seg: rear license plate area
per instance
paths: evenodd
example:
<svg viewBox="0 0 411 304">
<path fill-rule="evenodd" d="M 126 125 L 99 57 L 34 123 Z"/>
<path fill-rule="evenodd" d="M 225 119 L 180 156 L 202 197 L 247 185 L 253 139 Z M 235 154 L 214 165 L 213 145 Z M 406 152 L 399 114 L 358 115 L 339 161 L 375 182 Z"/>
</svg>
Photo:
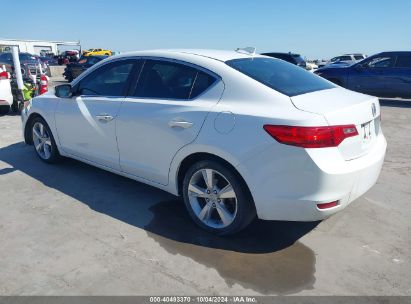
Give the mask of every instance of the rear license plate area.
<svg viewBox="0 0 411 304">
<path fill-rule="evenodd" d="M 368 145 L 372 140 L 372 139 L 375 135 L 375 129 L 374 122 L 373 120 L 362 124 L 361 125 L 361 133 L 363 145 Z"/>
</svg>

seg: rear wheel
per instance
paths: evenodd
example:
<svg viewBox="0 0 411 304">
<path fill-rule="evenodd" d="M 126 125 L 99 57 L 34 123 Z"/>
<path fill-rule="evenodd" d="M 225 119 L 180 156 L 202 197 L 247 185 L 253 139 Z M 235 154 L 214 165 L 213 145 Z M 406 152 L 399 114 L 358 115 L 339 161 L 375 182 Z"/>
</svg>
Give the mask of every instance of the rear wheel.
<svg viewBox="0 0 411 304">
<path fill-rule="evenodd" d="M 35 117 L 32 122 L 32 133 L 33 145 L 36 152 L 39 157 L 44 161 L 48 163 L 54 163 L 62 159 L 59 153 L 53 136 L 49 127 L 45 121 L 40 117 Z"/>
<path fill-rule="evenodd" d="M 255 211 L 254 204 L 245 184 L 239 176 L 221 163 L 214 161 L 200 161 L 192 166 L 186 173 L 183 183 L 183 194 L 185 204 L 192 219 L 202 228 L 212 233 L 219 235 L 227 235 L 236 233 L 245 228 L 255 217 Z"/>
</svg>

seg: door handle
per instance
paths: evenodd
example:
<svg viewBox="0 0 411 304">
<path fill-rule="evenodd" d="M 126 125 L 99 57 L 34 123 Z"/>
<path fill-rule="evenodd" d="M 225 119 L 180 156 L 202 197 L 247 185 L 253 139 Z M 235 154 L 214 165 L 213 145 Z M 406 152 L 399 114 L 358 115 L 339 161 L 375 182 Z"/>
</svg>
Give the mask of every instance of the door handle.
<svg viewBox="0 0 411 304">
<path fill-rule="evenodd" d="M 172 128 L 174 128 L 178 127 L 186 129 L 191 127 L 195 124 L 194 123 L 182 120 L 172 120 L 169 122 L 169 126 Z"/>
<path fill-rule="evenodd" d="M 105 114 L 99 114 L 101 115 L 97 115 L 96 118 L 100 121 L 108 122 L 113 120 L 114 118 L 113 116 Z"/>
</svg>

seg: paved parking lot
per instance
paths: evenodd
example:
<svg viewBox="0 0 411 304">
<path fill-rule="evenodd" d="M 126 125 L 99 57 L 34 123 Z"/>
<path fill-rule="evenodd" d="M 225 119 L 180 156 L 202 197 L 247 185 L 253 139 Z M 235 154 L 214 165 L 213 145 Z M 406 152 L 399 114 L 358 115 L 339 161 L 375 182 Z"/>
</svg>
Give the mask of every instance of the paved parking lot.
<svg viewBox="0 0 411 304">
<path fill-rule="evenodd" d="M 20 118 L 16 116 L 0 117 L 0 295 L 134 295 L 143 294 L 164 295 L 229 294 L 372 295 L 411 295 L 411 106 L 389 101 L 382 104 L 383 129 L 389 144 L 383 171 L 377 184 L 365 195 L 353 203 L 344 211 L 320 223 L 256 222 L 248 229 L 235 237 L 221 238 L 210 235 L 197 228 L 188 217 L 180 200 L 162 191 L 72 160 L 67 160 L 57 165 L 48 165 L 40 161 L 31 147 L 24 144 L 20 134 Z"/>
</svg>

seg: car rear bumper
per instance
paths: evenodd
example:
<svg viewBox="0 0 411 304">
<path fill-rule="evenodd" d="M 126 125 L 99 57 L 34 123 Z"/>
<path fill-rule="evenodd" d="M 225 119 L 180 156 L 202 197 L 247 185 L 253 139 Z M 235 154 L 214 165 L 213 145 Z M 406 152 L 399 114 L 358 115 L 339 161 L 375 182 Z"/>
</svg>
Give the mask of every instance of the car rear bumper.
<svg viewBox="0 0 411 304">
<path fill-rule="evenodd" d="M 3 106 L 11 106 L 13 103 L 13 97 L 10 82 L 9 80 L 1 80 L 0 83 L 0 105 Z"/>
<path fill-rule="evenodd" d="M 266 220 L 309 221 L 321 220 L 343 209 L 354 200 L 369 190 L 376 182 L 380 173 L 384 159 L 387 144 L 384 135 L 380 133 L 371 151 L 362 157 L 349 161 L 344 161 L 341 156 L 337 158 L 338 149 L 333 148 L 321 149 L 306 149 L 284 146 L 285 152 L 282 156 L 278 154 L 278 149 L 268 149 L 259 155 L 241 164 L 238 168 L 245 179 L 253 196 L 256 207 L 258 218 Z M 319 209 L 316 204 L 338 201 L 338 205 L 328 209 Z"/>
</svg>

